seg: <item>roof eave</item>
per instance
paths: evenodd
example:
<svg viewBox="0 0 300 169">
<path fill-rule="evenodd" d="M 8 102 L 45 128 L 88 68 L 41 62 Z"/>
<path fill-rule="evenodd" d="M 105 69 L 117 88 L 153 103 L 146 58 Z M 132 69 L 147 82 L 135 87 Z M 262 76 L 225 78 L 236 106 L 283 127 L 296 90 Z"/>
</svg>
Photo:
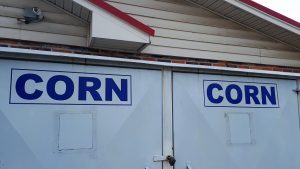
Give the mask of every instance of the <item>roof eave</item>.
<svg viewBox="0 0 300 169">
<path fill-rule="evenodd" d="M 300 23 L 299 23 L 276 12 L 257 3 L 253 1 L 249 0 L 224 0 L 227 2 L 250 13 L 259 17 L 274 24 L 283 28 L 287 30 L 297 34 L 300 35 Z"/>
</svg>

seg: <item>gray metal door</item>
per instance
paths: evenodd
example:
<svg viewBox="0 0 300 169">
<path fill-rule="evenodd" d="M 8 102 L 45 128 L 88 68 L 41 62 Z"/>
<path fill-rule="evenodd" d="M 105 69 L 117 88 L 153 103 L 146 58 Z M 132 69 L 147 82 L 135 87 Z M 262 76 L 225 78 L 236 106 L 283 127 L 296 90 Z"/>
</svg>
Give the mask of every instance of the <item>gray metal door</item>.
<svg viewBox="0 0 300 169">
<path fill-rule="evenodd" d="M 44 63 L 7 60 L 0 60 L 0 91 L 1 95 L 0 102 L 0 169 L 7 169 L 125 169 L 162 169 L 162 163 L 153 163 L 153 156 L 162 154 L 162 71 L 135 69 L 67 64 Z"/>
<path fill-rule="evenodd" d="M 227 76 L 198 74 L 178 73 L 173 73 L 173 96 L 174 154 L 177 161 L 174 169 L 240 169 L 298 169 L 300 166 L 300 137 L 297 95 L 293 90 L 297 88 L 295 80 L 287 80 L 249 77 Z"/>
</svg>

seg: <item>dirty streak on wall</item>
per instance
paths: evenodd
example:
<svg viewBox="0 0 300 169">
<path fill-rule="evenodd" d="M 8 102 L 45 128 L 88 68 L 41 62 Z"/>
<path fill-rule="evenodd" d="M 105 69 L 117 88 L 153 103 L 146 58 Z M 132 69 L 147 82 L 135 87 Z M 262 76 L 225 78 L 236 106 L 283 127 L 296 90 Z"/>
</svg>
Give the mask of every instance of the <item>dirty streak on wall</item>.
<svg viewBox="0 0 300 169">
<path fill-rule="evenodd" d="M 89 24 L 75 17 L 70 15 L 58 8 L 53 6 L 45 1 L 41 0 L 0 0 L 0 37 L 15 39 L 34 41 L 61 44 L 80 46 L 87 46 L 88 28 Z M 37 7 L 41 8 L 44 14 L 45 18 L 42 22 L 38 23 L 27 24 L 21 24 L 17 22 L 17 18 L 22 17 L 23 13 L 23 9 L 27 7 Z"/>
<path fill-rule="evenodd" d="M 261 34 L 241 26 L 233 22 L 216 15 L 203 9 L 189 5 L 180 1 L 164 0 L 166 2 L 151 0 L 108 0 L 109 3 L 148 25 L 156 30 L 156 36 L 151 39 L 151 45 L 144 50 L 143 53 L 152 54 L 168 55 L 173 56 L 199 58 L 242 62 L 288 66 L 300 66 L 300 52 Z"/>
</svg>

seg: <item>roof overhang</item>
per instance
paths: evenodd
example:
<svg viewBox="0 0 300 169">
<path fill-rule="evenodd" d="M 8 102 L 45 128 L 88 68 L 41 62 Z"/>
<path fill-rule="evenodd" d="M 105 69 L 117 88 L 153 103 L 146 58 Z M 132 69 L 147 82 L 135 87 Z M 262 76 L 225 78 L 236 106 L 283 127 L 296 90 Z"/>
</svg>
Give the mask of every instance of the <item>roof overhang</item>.
<svg viewBox="0 0 300 169">
<path fill-rule="evenodd" d="M 266 20 L 274 24 L 286 29 L 299 35 L 300 35 L 300 23 L 279 13 L 264 6 L 253 1 L 249 0 L 238 0 L 240 1 L 232 0 L 224 0 L 231 4 L 236 6 L 248 12 Z"/>
<path fill-rule="evenodd" d="M 209 10 L 219 15 L 249 28 L 255 30 L 281 42 L 300 50 L 300 23 L 268 8 L 255 2 L 251 0 L 184 0 Z"/>
<path fill-rule="evenodd" d="M 93 48 L 118 50 L 125 51 L 138 51 L 142 49 L 150 43 L 150 36 L 154 36 L 155 32 L 152 28 L 135 19 L 129 15 L 112 6 L 106 2 L 102 0 L 46 0 L 59 7 L 67 11 L 77 17 L 81 19 L 90 23 L 90 35 L 89 33 L 90 40 L 88 45 Z"/>
</svg>

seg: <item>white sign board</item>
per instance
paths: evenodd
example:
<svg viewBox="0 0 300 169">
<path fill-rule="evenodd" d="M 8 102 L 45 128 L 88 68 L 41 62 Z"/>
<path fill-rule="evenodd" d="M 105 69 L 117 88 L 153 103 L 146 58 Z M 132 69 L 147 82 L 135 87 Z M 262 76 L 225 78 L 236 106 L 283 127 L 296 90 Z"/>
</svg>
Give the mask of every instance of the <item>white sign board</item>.
<svg viewBox="0 0 300 169">
<path fill-rule="evenodd" d="M 205 107 L 236 107 L 259 108 L 279 108 L 279 102 L 277 88 L 277 84 L 269 83 L 257 83 L 237 81 L 231 81 L 209 80 L 204 80 L 203 83 L 204 103 Z"/>
<path fill-rule="evenodd" d="M 129 75 L 110 74 L 92 73 L 70 72 L 59 71 L 43 70 L 15 69 L 11 69 L 10 104 L 54 104 L 77 105 L 132 105 L 131 92 L 131 76 Z"/>
</svg>

